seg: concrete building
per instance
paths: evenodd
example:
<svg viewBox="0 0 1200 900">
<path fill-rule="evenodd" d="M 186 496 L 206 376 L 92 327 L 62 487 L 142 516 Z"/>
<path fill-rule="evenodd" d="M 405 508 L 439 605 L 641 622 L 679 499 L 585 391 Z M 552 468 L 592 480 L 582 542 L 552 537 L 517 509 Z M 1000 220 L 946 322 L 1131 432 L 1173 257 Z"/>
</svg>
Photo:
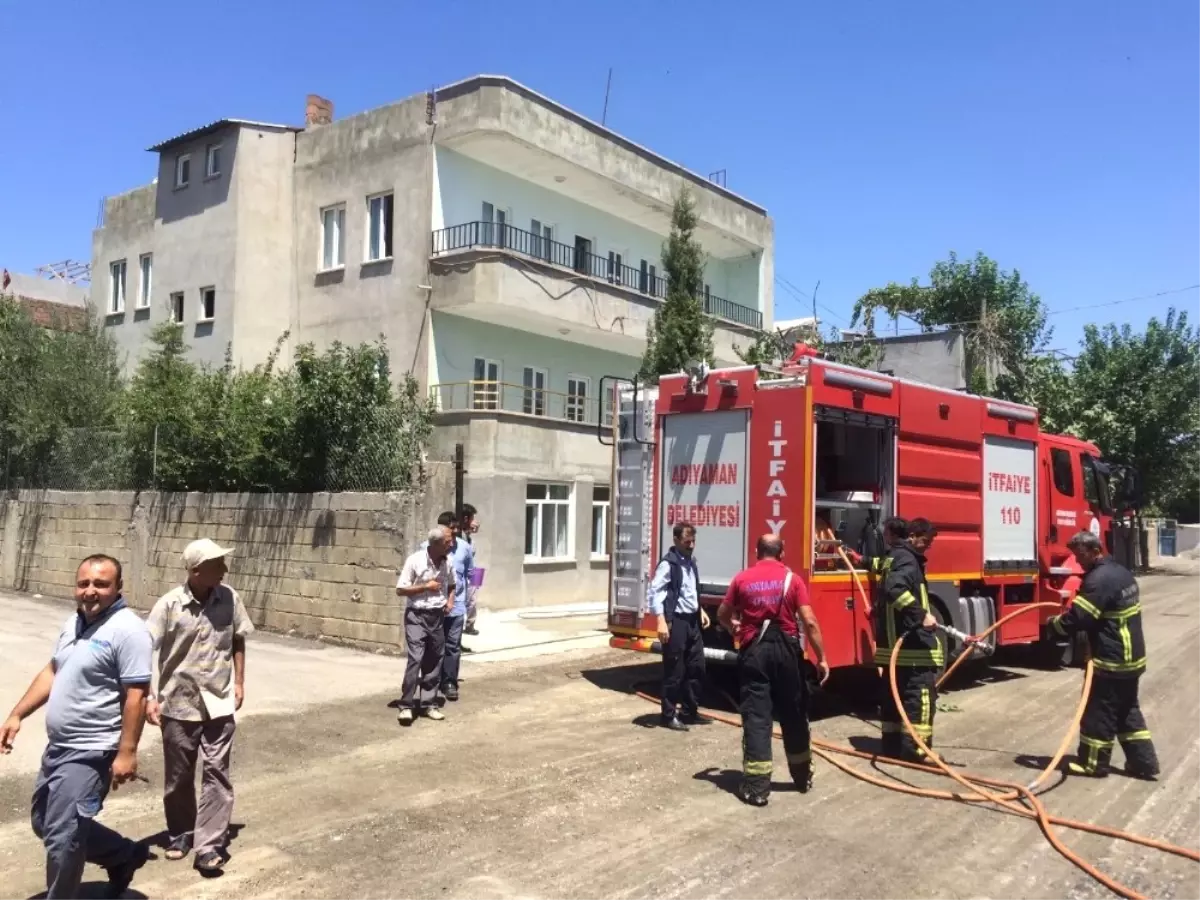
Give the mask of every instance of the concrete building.
<svg viewBox="0 0 1200 900">
<path fill-rule="evenodd" d="M 684 186 L 691 191 L 699 219 L 697 237 L 706 253 L 704 303 L 716 326 L 717 362 L 737 363 L 734 348 L 772 322 L 773 225 L 764 209 L 505 77 L 480 76 L 338 121 L 328 100 L 310 95 L 303 129 L 227 118 L 150 147 L 159 156 L 156 182 L 109 200 L 93 246 L 93 301 L 133 366 L 145 350 L 151 327 L 171 316 L 184 323 L 194 358 L 216 365 L 230 346 L 235 364 L 260 363 L 287 330 L 286 354 L 297 344 L 387 340 L 396 372 L 412 372 L 431 391 L 440 411 L 436 453 L 444 456 L 465 444 L 467 499 L 481 510 L 480 559 L 488 571 L 485 592 L 491 605 L 601 599 L 606 586 L 611 455 L 596 438 L 602 377 L 633 375 L 645 344 L 646 330 L 665 292 L 661 260 L 673 199 Z"/>
<path fill-rule="evenodd" d="M 12 297 L 25 309 L 36 324 L 47 329 L 67 331 L 75 331 L 85 327 L 88 321 L 87 312 L 88 290 L 86 286 L 48 277 L 19 273 L 9 273 L 6 268 L 0 281 L 0 296 Z"/>
</svg>

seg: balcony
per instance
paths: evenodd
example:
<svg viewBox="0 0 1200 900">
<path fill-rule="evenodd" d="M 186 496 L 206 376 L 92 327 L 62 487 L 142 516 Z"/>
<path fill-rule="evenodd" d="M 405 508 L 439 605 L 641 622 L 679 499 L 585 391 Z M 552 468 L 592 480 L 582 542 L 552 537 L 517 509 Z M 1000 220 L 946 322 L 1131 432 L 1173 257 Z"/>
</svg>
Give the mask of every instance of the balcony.
<svg viewBox="0 0 1200 900">
<path fill-rule="evenodd" d="M 595 426 L 601 413 L 601 402 L 597 396 L 588 397 L 578 393 L 566 394 L 541 387 L 511 384 L 495 381 L 471 381 L 430 385 L 430 395 L 438 412 L 511 413 L 562 422 Z M 611 415 L 611 402 L 605 402 L 605 412 Z"/>
<path fill-rule="evenodd" d="M 491 222 L 473 221 L 432 232 L 431 254 L 436 257 L 457 252 L 484 250 L 500 250 L 569 271 L 659 300 L 666 297 L 667 281 L 649 268 L 635 268 L 624 264 L 616 254 L 602 256 L 591 252 L 584 244 L 569 245 L 505 224 Z M 706 290 L 701 299 L 705 313 L 713 317 L 755 329 L 762 329 L 762 312 L 713 295 Z"/>
</svg>

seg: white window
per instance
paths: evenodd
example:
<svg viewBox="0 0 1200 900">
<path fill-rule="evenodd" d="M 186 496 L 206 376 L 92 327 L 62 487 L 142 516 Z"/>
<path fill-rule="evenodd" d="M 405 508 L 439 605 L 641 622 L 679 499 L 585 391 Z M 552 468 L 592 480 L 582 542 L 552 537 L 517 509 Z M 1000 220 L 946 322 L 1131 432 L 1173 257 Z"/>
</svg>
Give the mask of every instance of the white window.
<svg viewBox="0 0 1200 900">
<path fill-rule="evenodd" d="M 590 378 L 578 375 L 568 375 L 568 387 L 566 403 L 566 417 L 568 421 L 577 422 L 585 422 L 589 420 L 588 407 L 590 395 Z"/>
<path fill-rule="evenodd" d="M 593 490 L 592 510 L 591 553 L 592 557 L 608 557 L 610 553 L 609 532 L 608 528 L 611 504 L 611 491 L 609 486 L 595 486 Z"/>
<path fill-rule="evenodd" d="M 527 559 L 554 560 L 573 560 L 571 534 L 571 486 L 563 484 L 541 484 L 529 483 L 527 487 L 525 536 L 525 555 Z"/>
<path fill-rule="evenodd" d="M 213 178 L 221 174 L 221 161 L 222 145 L 219 143 L 207 145 L 206 150 L 205 176 L 208 178 Z"/>
<path fill-rule="evenodd" d="M 205 322 L 212 321 L 215 317 L 216 292 L 215 287 L 210 287 L 201 288 L 200 293 L 200 310 L 199 321 Z"/>
<path fill-rule="evenodd" d="M 177 189 L 187 187 L 190 182 L 190 154 L 182 154 L 176 158 L 175 171 L 175 186 Z"/>
<path fill-rule="evenodd" d="M 491 203 L 484 201 L 482 205 L 482 230 L 481 243 L 491 246 L 508 247 L 507 210 L 496 207 Z"/>
<path fill-rule="evenodd" d="M 110 263 L 110 292 L 108 314 L 116 314 L 124 312 L 125 307 L 127 263 L 125 259 Z"/>
<path fill-rule="evenodd" d="M 368 198 L 368 211 L 366 260 L 369 262 L 390 259 L 392 254 L 393 201 L 393 194 L 387 193 Z"/>
<path fill-rule="evenodd" d="M 181 324 L 184 319 L 184 292 L 173 292 L 170 296 L 170 316 L 172 323 Z"/>
<path fill-rule="evenodd" d="M 542 416 L 546 415 L 546 386 L 548 375 L 545 369 L 534 367 L 525 367 L 523 373 L 523 402 L 522 411 L 527 414 Z"/>
<path fill-rule="evenodd" d="M 345 208 L 345 204 L 325 208 L 321 210 L 322 236 L 322 253 L 319 267 L 324 271 L 341 268 L 344 264 Z"/>
<path fill-rule="evenodd" d="M 602 395 L 600 399 L 601 407 L 601 416 L 604 427 L 609 428 L 613 427 L 614 423 L 614 407 L 616 399 L 616 392 L 619 388 L 619 383 L 610 381 L 602 384 Z"/>
<path fill-rule="evenodd" d="M 147 253 L 140 256 L 140 279 L 137 309 L 145 309 L 150 308 L 152 279 L 152 254 Z"/>
<path fill-rule="evenodd" d="M 501 367 L 498 361 L 482 358 L 474 358 L 473 378 L 471 387 L 472 409 L 483 410 L 496 410 L 500 408 L 500 375 Z"/>
<path fill-rule="evenodd" d="M 549 262 L 552 261 L 553 241 L 553 226 L 543 223 L 537 219 L 531 219 L 531 255 Z"/>
</svg>

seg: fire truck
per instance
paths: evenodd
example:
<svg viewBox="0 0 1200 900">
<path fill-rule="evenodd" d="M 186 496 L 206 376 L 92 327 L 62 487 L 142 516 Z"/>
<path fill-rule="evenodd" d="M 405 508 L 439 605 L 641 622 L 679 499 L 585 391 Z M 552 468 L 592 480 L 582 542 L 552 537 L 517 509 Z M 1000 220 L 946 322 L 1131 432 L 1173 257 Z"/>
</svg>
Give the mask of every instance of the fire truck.
<svg viewBox="0 0 1200 900">
<path fill-rule="evenodd" d="M 714 612 L 734 574 L 752 561 L 758 536 L 772 531 L 785 541 L 785 562 L 804 579 L 822 629 L 830 667 L 875 666 L 869 602 L 875 584 L 844 547 L 868 557 L 883 552 L 879 526 L 890 515 L 928 518 L 939 529 L 926 568 L 933 614 L 941 623 L 962 634 L 978 634 L 1010 611 L 1041 600 L 1069 604 L 1082 574 L 1065 542 L 1087 528 L 1112 545 L 1114 512 L 1109 492 L 1110 468 L 1091 442 L 1040 431 L 1038 409 L 834 363 L 798 344 L 792 360 L 770 378 L 753 366 L 709 370 L 701 364 L 651 385 L 606 378 L 615 399 L 613 421 L 600 426 L 602 441 L 613 446 L 609 621 L 611 647 L 658 653 L 655 618 L 648 613 L 648 585 L 657 561 L 671 544 L 674 524 L 688 521 L 696 528 L 701 600 L 713 623 L 705 633 L 706 657 L 723 663 L 737 660 L 732 639 L 717 626 Z M 1046 623 L 1053 611 L 1045 608 L 1007 623 L 990 638 L 990 646 L 1038 643 L 1069 661 L 1071 649 L 1056 644 Z M 939 629 L 949 662 L 961 647 L 957 639 Z"/>
</svg>

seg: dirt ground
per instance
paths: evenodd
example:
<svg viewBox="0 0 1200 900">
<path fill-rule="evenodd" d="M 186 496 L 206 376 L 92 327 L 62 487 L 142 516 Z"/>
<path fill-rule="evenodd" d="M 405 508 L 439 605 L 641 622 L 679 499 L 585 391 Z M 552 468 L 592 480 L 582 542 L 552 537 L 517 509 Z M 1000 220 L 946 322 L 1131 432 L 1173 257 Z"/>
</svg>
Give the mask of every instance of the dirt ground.
<svg viewBox="0 0 1200 900">
<path fill-rule="evenodd" d="M 781 783 L 766 810 L 746 808 L 731 795 L 740 765 L 739 732 L 720 723 L 679 735 L 652 726 L 657 710 L 631 693 L 657 676 L 655 662 L 618 651 L 577 650 L 531 659 L 467 665 L 461 702 L 447 707 L 447 720 L 400 729 L 388 704 L 398 694 L 398 661 L 267 637 L 248 647 L 249 695 L 272 695 L 276 701 L 241 720 L 235 746 L 236 834 L 225 876 L 204 881 L 185 863 L 153 859 L 138 875 L 129 896 L 170 897 L 933 897 L 1097 897 L 1109 894 L 1050 849 L 1034 823 L 990 810 L 910 798 L 867 785 L 819 763 L 816 792 L 804 797 Z M 1152 785 L 1115 774 L 1103 782 L 1055 778 L 1045 800 L 1051 812 L 1119 827 L 1193 847 L 1200 845 L 1200 678 L 1200 605 L 1196 565 L 1142 580 L 1151 667 L 1142 682 L 1143 705 L 1164 766 L 1164 778 Z M 1055 747 L 1077 700 L 1080 670 L 1045 671 L 1016 654 L 945 696 L 936 735 L 948 759 L 977 772 L 1028 782 Z M 43 732 L 32 720 L 22 732 L 23 755 L 0 759 L 0 895 L 28 897 L 43 889 L 41 846 L 28 827 L 28 799 Z M 1152 897 L 1200 897 L 1200 865 L 1103 838 L 1065 831 L 1066 843 L 1118 879 Z M 0 701 L 21 690 L 33 672 L 28 652 L 8 652 L 16 646 L 46 648 L 62 618 L 63 607 L 6 597 L 5 608 L 21 611 L 0 640 Z M 136 838 L 160 834 L 162 764 L 156 737 L 148 737 L 141 769 L 151 780 L 110 796 L 102 819 Z M 822 738 L 867 748 L 877 745 L 878 727 L 846 687 L 824 699 L 813 732 Z M 88 868 L 88 891 L 99 897 L 103 872 Z M 905 775 L 906 780 L 942 787 L 940 778 Z"/>
</svg>

